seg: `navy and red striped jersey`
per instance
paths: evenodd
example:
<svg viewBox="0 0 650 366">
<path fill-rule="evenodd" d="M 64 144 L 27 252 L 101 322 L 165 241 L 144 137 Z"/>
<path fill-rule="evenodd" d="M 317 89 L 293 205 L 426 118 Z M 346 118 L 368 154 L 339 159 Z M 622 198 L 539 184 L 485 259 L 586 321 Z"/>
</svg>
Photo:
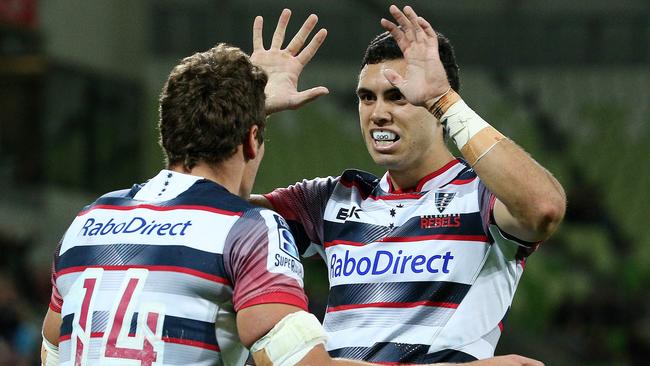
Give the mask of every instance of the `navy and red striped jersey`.
<svg viewBox="0 0 650 366">
<path fill-rule="evenodd" d="M 324 326 L 329 335 L 327 348 L 332 356 L 384 363 L 419 363 L 466 361 L 492 356 L 501 331 L 502 322 L 510 305 L 523 269 L 523 260 L 533 250 L 529 243 L 520 242 L 500 231 L 491 216 L 495 198 L 466 163 L 459 159 L 424 177 L 414 189 L 398 192 L 393 189 L 388 173 L 381 178 L 356 170 L 347 170 L 341 176 L 302 181 L 290 187 L 276 190 L 265 196 L 288 222 L 304 255 L 319 253 L 325 260 L 329 276 L 329 295 Z"/>
<path fill-rule="evenodd" d="M 286 222 L 272 211 L 254 207 L 216 183 L 202 178 L 164 170 L 145 184 L 104 195 L 80 212 L 67 230 L 56 252 L 52 274 L 53 292 L 50 308 L 62 315 L 59 349 L 61 365 L 72 365 L 99 363 L 157 365 L 191 364 L 196 365 L 243 365 L 249 353 L 240 343 L 236 328 L 235 312 L 258 303 L 284 303 L 306 309 L 307 305 L 302 283 L 303 271 L 294 241 Z"/>
</svg>

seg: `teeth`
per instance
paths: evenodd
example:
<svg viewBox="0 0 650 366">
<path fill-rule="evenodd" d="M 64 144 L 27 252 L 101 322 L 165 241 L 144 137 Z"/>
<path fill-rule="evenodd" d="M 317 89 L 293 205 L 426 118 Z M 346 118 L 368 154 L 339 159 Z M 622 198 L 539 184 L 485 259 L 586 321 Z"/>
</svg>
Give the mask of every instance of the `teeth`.
<svg viewBox="0 0 650 366">
<path fill-rule="evenodd" d="M 380 130 L 376 130 L 372 132 L 372 136 L 374 140 L 379 141 L 394 141 L 397 139 L 397 135 L 395 133 L 388 131 Z"/>
</svg>

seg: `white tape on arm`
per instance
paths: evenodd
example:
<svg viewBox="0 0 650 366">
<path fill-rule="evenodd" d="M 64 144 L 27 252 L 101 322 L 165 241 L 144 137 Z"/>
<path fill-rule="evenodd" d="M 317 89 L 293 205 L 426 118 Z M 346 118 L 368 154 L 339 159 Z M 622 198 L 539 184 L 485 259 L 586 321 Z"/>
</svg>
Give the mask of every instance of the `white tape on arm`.
<svg viewBox="0 0 650 366">
<path fill-rule="evenodd" d="M 449 134 L 459 149 L 462 149 L 469 140 L 481 130 L 490 126 L 485 120 L 484 120 L 461 99 L 452 104 L 442 116 L 440 120 L 446 124 Z"/>
<path fill-rule="evenodd" d="M 45 352 L 45 356 L 42 362 L 43 366 L 59 366 L 59 349 L 51 343 L 43 336 L 42 347 Z"/>
<path fill-rule="evenodd" d="M 252 345 L 251 349 L 256 361 L 263 360 L 265 361 L 264 365 L 283 366 L 293 366 L 303 358 L 314 346 L 325 343 L 327 339 L 325 332 L 317 318 L 313 315 L 304 311 L 299 311 L 286 316 L 271 329 L 267 334 Z"/>
</svg>

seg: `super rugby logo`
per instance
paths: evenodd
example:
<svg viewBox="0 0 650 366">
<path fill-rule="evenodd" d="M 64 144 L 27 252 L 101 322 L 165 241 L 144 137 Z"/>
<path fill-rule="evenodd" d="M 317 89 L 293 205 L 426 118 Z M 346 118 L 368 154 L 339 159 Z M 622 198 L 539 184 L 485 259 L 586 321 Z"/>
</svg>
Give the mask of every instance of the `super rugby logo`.
<svg viewBox="0 0 650 366">
<path fill-rule="evenodd" d="M 436 192 L 435 195 L 435 204 L 438 211 L 442 213 L 447 207 L 454 197 L 456 193 L 451 193 L 447 192 L 447 193 Z"/>
<path fill-rule="evenodd" d="M 289 230 L 288 225 L 284 219 L 279 216 L 275 215 L 274 216 L 278 229 L 278 244 L 280 251 L 274 255 L 274 265 L 277 267 L 283 267 L 294 273 L 301 278 L 303 277 L 303 268 L 299 258 L 299 252 L 292 235 Z"/>
<path fill-rule="evenodd" d="M 287 254 L 296 259 L 299 259 L 299 253 L 297 247 L 295 243 L 292 235 L 289 230 L 288 224 L 286 222 L 282 217 L 278 216 L 274 216 L 276 220 L 278 226 L 279 244 L 280 249 Z"/>
</svg>

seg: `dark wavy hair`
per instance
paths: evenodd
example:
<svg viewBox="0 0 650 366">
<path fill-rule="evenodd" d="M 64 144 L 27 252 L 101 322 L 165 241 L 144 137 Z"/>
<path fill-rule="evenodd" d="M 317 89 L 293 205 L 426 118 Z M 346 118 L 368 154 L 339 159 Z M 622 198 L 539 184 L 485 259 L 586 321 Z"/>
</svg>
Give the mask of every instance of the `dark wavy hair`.
<svg viewBox="0 0 650 366">
<path fill-rule="evenodd" d="M 162 90 L 160 97 L 159 119 L 160 144 L 165 153 L 167 166 L 182 164 L 185 169 L 190 170 L 200 161 L 216 164 L 232 156 L 240 144 L 244 143 L 249 130 L 254 124 L 260 128 L 256 139 L 262 144 L 265 124 L 265 99 L 264 90 L 267 80 L 267 75 L 263 70 L 251 63 L 249 57 L 238 48 L 222 43 L 207 51 L 195 54 L 182 60 L 171 72 Z"/>
<path fill-rule="evenodd" d="M 403 54 L 397 43 L 390 33 L 387 31 L 378 35 L 371 41 L 366 50 L 363 59 L 361 68 L 368 64 L 376 64 L 385 61 L 404 58 Z M 460 88 L 459 68 L 456 62 L 454 51 L 449 39 L 437 31 L 438 45 L 438 49 L 442 63 L 447 75 L 451 88 L 458 92 Z"/>
</svg>

